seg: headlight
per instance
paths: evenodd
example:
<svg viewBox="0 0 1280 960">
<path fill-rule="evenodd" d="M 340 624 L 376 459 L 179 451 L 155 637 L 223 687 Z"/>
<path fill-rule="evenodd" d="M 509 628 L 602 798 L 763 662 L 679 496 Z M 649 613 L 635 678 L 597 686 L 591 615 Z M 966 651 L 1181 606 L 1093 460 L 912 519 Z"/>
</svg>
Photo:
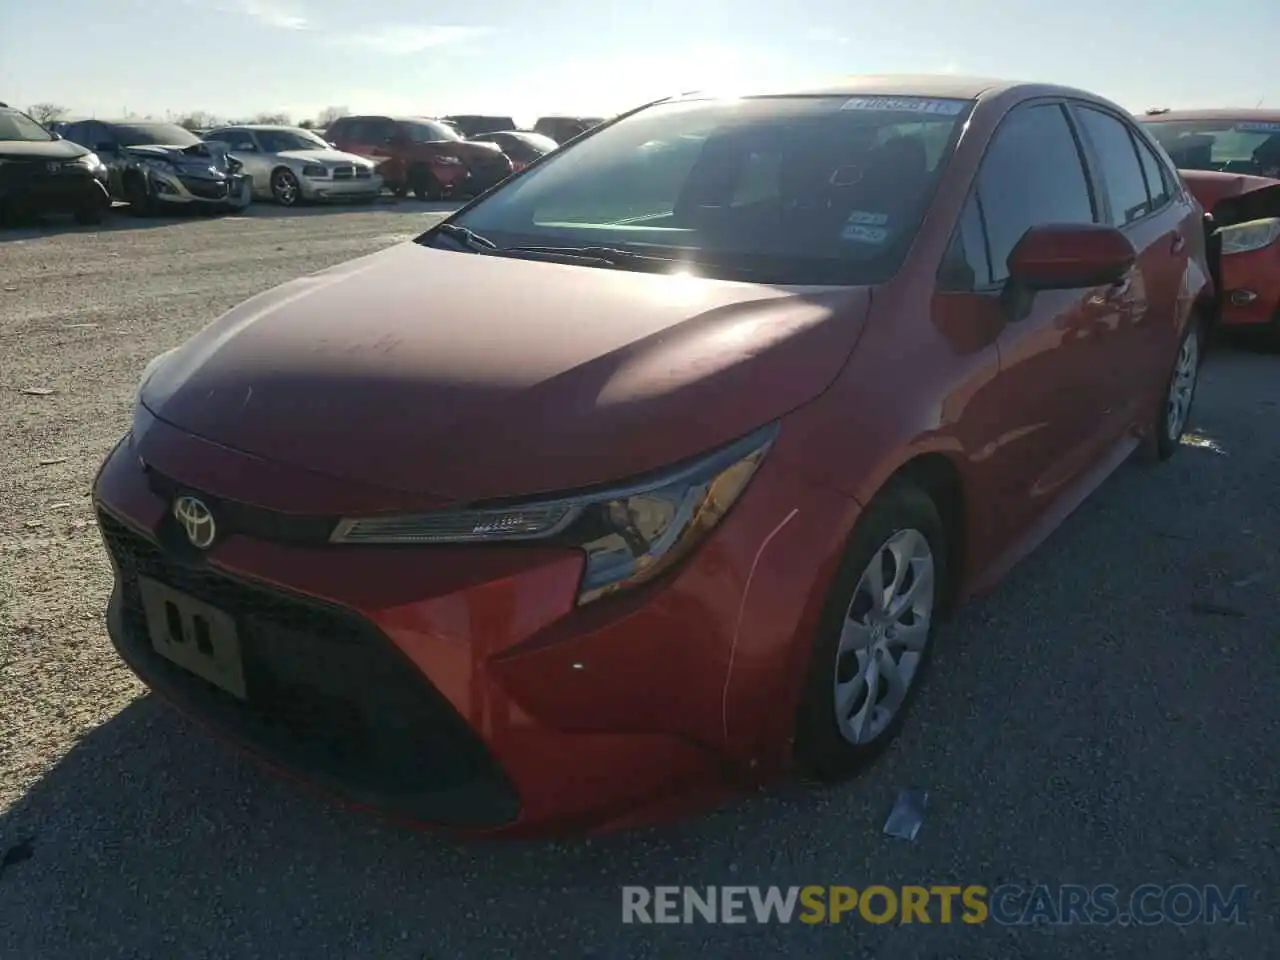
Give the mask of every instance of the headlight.
<svg viewBox="0 0 1280 960">
<path fill-rule="evenodd" d="M 774 423 L 704 457 L 642 482 L 582 494 L 410 516 L 342 519 L 330 538 L 332 542 L 350 544 L 441 544 L 530 541 L 576 546 L 586 554 L 586 566 L 578 597 L 579 604 L 649 581 L 684 557 L 715 527 L 746 487 L 778 434 Z"/>
<path fill-rule="evenodd" d="M 1221 255 L 1245 253 L 1265 248 L 1280 238 L 1280 218 L 1265 218 L 1221 228 L 1218 233 L 1222 243 Z"/>
<path fill-rule="evenodd" d="M 90 152 L 78 158 L 74 163 L 84 167 L 91 171 L 97 171 L 105 169 L 105 165 L 101 160 L 96 153 Z"/>
<path fill-rule="evenodd" d="M 310 178 L 328 178 L 329 172 L 326 167 L 319 165 L 305 165 L 302 169 L 303 176 Z"/>
</svg>

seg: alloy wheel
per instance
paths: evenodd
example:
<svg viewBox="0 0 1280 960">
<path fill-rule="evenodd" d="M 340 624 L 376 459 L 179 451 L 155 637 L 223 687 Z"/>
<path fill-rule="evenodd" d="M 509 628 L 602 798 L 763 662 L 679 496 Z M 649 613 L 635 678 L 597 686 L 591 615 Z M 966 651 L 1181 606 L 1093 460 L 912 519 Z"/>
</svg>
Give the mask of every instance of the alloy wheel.
<svg viewBox="0 0 1280 960">
<path fill-rule="evenodd" d="M 297 201 L 300 190 L 297 178 L 288 170 L 279 170 L 272 176 L 272 193 L 277 202 L 284 206 L 293 206 Z"/>
<path fill-rule="evenodd" d="M 1199 337 L 1193 332 L 1185 338 L 1180 349 L 1171 380 L 1166 403 L 1165 429 L 1168 439 L 1175 441 L 1180 438 L 1186 425 L 1197 381 L 1200 353 Z"/>
<path fill-rule="evenodd" d="M 898 530 L 876 550 L 860 578 L 845 616 L 836 656 L 834 701 L 837 725 L 844 739 L 856 745 L 868 744 L 884 734 L 902 708 L 921 665 L 930 633 L 930 626 L 936 600 L 936 568 L 929 540 L 917 529 Z"/>
</svg>

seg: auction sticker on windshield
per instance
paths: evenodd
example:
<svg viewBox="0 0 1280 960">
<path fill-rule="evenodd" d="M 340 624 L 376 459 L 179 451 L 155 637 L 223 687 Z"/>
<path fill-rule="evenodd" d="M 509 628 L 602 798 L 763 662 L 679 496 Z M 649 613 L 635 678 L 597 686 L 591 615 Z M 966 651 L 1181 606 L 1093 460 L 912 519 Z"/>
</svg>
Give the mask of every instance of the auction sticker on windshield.
<svg viewBox="0 0 1280 960">
<path fill-rule="evenodd" d="M 1239 132 L 1280 133 L 1280 122 L 1254 121 L 1248 121 L 1235 124 L 1234 129 Z"/>
<path fill-rule="evenodd" d="M 884 111 L 896 111 L 932 115 L 955 116 L 962 113 L 969 101 L 960 99 L 935 99 L 919 97 L 902 97 L 872 96 L 851 98 L 841 106 L 841 110 Z"/>
</svg>

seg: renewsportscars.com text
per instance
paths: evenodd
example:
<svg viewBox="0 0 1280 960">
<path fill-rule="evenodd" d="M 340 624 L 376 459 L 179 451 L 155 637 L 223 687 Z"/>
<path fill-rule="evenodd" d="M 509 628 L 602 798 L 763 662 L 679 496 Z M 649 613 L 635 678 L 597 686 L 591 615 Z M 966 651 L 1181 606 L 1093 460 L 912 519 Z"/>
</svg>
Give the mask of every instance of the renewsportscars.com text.
<svg viewBox="0 0 1280 960">
<path fill-rule="evenodd" d="M 1227 890 L 1214 886 L 1144 884 L 1125 891 L 1114 885 L 1083 886 L 1079 885 L 988 886 L 970 885 L 843 886 L 839 885 L 694 887 L 690 886 L 622 887 L 622 918 L 624 923 L 663 924 L 721 923 L 783 923 L 828 924 L 844 922 L 1032 925 L 1128 925 L 1247 923 L 1249 888 L 1240 885 Z"/>
</svg>

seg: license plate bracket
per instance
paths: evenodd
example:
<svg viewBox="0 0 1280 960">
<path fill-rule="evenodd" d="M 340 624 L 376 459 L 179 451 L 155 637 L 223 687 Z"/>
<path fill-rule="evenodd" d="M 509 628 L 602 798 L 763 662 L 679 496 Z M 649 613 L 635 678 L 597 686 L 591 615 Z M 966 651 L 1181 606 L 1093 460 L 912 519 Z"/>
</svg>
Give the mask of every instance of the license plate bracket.
<svg viewBox="0 0 1280 960">
<path fill-rule="evenodd" d="M 138 583 L 150 639 L 155 651 L 177 665 L 242 700 L 248 699 L 240 641 L 235 619 L 228 613 L 158 581 L 139 576 Z"/>
</svg>

